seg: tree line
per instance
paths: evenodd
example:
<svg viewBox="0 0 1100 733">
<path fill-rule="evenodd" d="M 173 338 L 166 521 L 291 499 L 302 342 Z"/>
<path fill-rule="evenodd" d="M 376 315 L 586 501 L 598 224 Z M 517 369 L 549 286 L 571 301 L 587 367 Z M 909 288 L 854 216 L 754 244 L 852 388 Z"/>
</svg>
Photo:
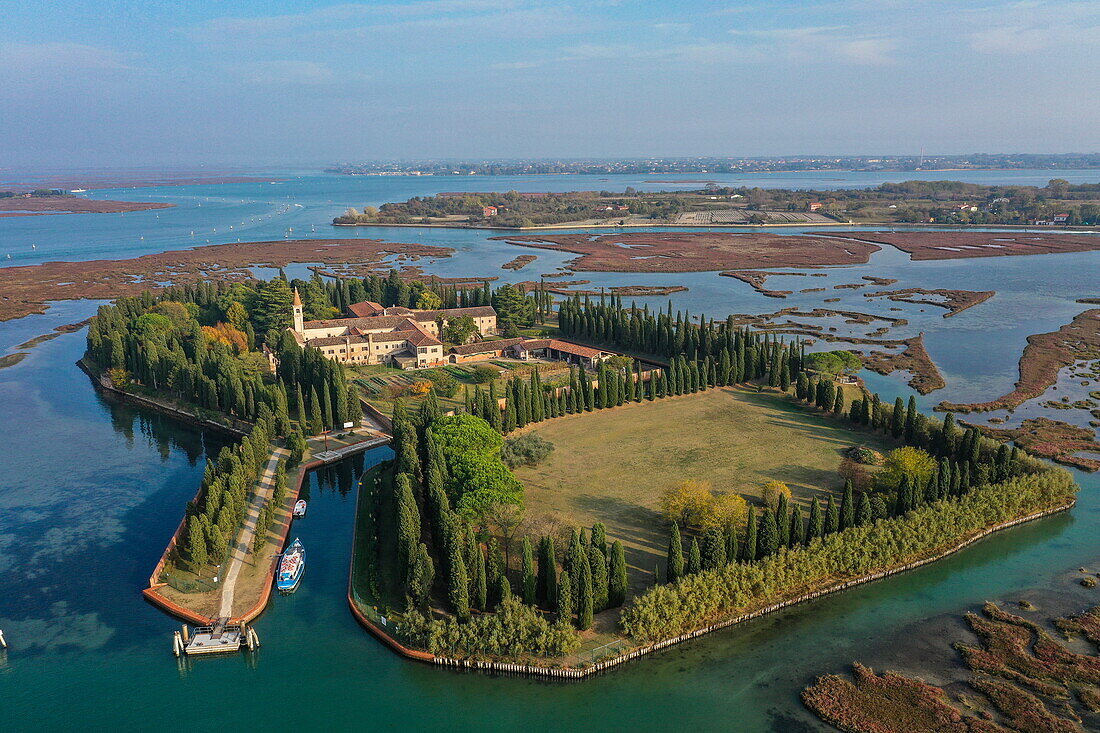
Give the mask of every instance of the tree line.
<svg viewBox="0 0 1100 733">
<path fill-rule="evenodd" d="M 287 282 L 279 278 L 260 284 L 249 299 L 243 295 L 240 284 L 219 288 L 208 284 L 170 289 L 155 297 L 147 292 L 137 297 L 120 299 L 113 305 L 101 306 L 88 331 L 87 353 L 121 389 L 135 385 L 194 405 L 249 421 L 257 420 L 263 406 L 275 417 L 274 435 L 285 436 L 293 430 L 291 413 L 301 429 L 309 434 L 339 428 L 347 422 L 358 422 L 360 411 L 357 395 L 349 385 L 342 365 L 324 357 L 317 349 L 302 349 L 288 331 L 272 328 L 266 337 L 268 347 L 278 355 L 279 368 L 272 377 L 267 357 L 256 349 L 254 322 L 267 322 L 261 294 L 268 291 L 271 283 L 282 283 L 274 291 L 289 290 Z M 238 297 L 252 303 L 247 308 Z"/>
</svg>

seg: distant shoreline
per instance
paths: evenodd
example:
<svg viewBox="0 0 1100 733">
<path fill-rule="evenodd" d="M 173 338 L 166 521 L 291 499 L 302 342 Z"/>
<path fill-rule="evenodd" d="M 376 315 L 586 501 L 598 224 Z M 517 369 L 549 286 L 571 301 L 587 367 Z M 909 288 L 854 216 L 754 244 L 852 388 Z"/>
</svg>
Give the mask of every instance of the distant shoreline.
<svg viewBox="0 0 1100 733">
<path fill-rule="evenodd" d="M 597 224 L 574 223 L 541 225 L 530 227 L 512 227 L 443 223 L 414 224 L 410 223 L 357 223 L 353 224 L 331 223 L 332 227 L 379 227 L 465 229 L 510 232 L 526 232 L 552 230 L 585 229 L 623 229 L 636 228 L 659 229 L 708 229 L 832 227 L 837 226 L 847 227 L 924 228 L 995 230 L 1019 230 L 1041 232 L 1100 232 L 1100 226 L 1083 226 L 1047 227 L 1031 225 L 936 223 L 850 222 L 819 222 L 744 224 L 679 224 L 657 223 Z"/>
</svg>

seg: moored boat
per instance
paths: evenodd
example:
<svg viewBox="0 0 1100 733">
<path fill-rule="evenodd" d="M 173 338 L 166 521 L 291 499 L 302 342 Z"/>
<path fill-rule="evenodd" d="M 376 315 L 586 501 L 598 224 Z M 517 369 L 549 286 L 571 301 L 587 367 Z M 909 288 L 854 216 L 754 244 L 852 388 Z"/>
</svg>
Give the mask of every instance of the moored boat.
<svg viewBox="0 0 1100 733">
<path fill-rule="evenodd" d="M 307 501 L 299 499 L 295 504 L 293 508 L 293 517 L 304 517 L 306 513 Z"/>
<path fill-rule="evenodd" d="M 276 578 L 276 587 L 282 593 L 292 593 L 297 589 L 304 571 L 305 563 L 305 554 L 304 547 L 299 539 L 296 538 L 284 552 L 280 561 Z"/>
</svg>

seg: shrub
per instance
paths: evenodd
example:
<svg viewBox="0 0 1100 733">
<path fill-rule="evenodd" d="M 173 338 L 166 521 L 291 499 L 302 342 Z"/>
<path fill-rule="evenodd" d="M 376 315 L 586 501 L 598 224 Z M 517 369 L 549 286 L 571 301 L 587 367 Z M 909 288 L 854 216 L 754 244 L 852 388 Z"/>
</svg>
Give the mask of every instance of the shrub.
<svg viewBox="0 0 1100 733">
<path fill-rule="evenodd" d="M 860 464 L 867 465 L 877 465 L 882 462 L 883 456 L 878 452 L 866 446 L 860 445 L 849 447 L 846 453 L 847 457 Z"/>
<path fill-rule="evenodd" d="M 747 501 L 741 495 L 734 493 L 728 493 L 714 496 L 708 510 L 706 519 L 704 523 L 707 527 L 734 528 L 740 527 L 745 522 L 748 511 Z"/>
<path fill-rule="evenodd" d="M 850 457 L 845 457 L 842 461 L 838 469 L 838 473 L 842 479 L 851 481 L 855 490 L 860 491 L 866 491 L 871 488 L 872 480 L 872 474 L 859 462 Z"/>
<path fill-rule="evenodd" d="M 893 489 L 899 486 L 903 476 L 908 476 L 911 481 L 918 480 L 922 486 L 936 471 L 937 467 L 935 459 L 926 451 L 910 446 L 904 446 L 893 450 L 888 453 L 883 464 L 883 470 L 877 475 L 876 480 L 883 487 Z"/>
<path fill-rule="evenodd" d="M 513 658 L 531 655 L 550 657 L 561 657 L 577 649 L 580 643 L 579 636 L 568 621 L 559 621 L 552 624 L 531 606 L 526 605 L 516 596 L 502 601 L 494 614 L 481 614 L 466 623 L 459 623 L 452 617 L 430 620 L 420 613 L 413 611 L 408 613 L 401 629 L 416 645 L 427 649 L 434 654 L 458 656 L 499 656 Z"/>
<path fill-rule="evenodd" d="M 434 385 L 436 393 L 444 397 L 453 397 L 456 393 L 458 389 L 458 382 L 453 375 L 442 369 L 436 369 L 427 372 L 425 376 Z"/>
<path fill-rule="evenodd" d="M 471 374 L 471 380 L 476 384 L 485 384 L 494 380 L 498 376 L 498 371 L 488 365 L 480 364 L 473 367 Z"/>
<path fill-rule="evenodd" d="M 711 485 L 708 481 L 685 480 L 679 484 L 664 491 L 660 499 L 661 511 L 667 520 L 686 526 L 701 527 L 708 517 L 713 500 L 713 490 Z"/>
<path fill-rule="evenodd" d="M 762 494 L 764 502 L 770 509 L 774 511 L 779 502 L 781 496 L 786 496 L 789 500 L 791 497 L 791 490 L 784 482 L 773 480 L 768 482 L 764 485 Z"/>
<path fill-rule="evenodd" d="M 537 434 L 532 432 L 513 439 L 506 440 L 501 453 L 501 458 L 508 467 L 513 469 L 521 465 L 534 466 L 545 460 L 554 449 L 554 445 Z"/>
</svg>

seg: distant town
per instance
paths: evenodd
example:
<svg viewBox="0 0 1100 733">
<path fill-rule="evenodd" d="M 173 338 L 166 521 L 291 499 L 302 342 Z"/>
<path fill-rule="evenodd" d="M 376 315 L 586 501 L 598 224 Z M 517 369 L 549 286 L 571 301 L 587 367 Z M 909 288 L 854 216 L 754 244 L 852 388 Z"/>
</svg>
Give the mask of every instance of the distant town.
<svg viewBox="0 0 1100 733">
<path fill-rule="evenodd" d="M 504 175 L 629 174 L 715 174 L 800 171 L 919 171 L 993 169 L 1100 169 L 1100 153 L 1030 154 L 999 154 L 975 153 L 964 155 L 807 156 L 757 157 L 668 157 L 607 159 L 463 160 L 444 160 L 432 159 L 401 161 L 383 160 L 339 164 L 327 168 L 326 172 L 350 175 Z"/>
</svg>

